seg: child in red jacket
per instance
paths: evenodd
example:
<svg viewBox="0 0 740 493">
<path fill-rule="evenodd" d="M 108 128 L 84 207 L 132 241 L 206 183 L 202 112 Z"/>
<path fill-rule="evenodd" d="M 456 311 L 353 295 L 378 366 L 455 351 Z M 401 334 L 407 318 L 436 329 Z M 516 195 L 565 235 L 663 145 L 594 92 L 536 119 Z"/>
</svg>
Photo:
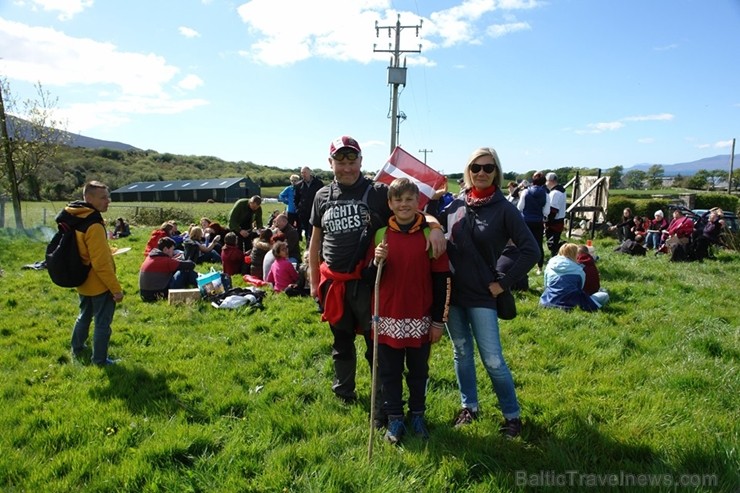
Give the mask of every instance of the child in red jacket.
<svg viewBox="0 0 740 493">
<path fill-rule="evenodd" d="M 585 274 L 585 282 L 583 288 L 584 292 L 590 296 L 600 290 L 600 276 L 593 257 L 590 253 L 586 245 L 580 245 L 578 248 L 576 261 L 583 266 Z"/>
<path fill-rule="evenodd" d="M 224 236 L 224 247 L 222 248 L 221 255 L 222 264 L 224 273 L 228 275 L 242 274 L 246 272 L 244 254 L 238 246 L 236 233 L 230 232 Z"/>
</svg>

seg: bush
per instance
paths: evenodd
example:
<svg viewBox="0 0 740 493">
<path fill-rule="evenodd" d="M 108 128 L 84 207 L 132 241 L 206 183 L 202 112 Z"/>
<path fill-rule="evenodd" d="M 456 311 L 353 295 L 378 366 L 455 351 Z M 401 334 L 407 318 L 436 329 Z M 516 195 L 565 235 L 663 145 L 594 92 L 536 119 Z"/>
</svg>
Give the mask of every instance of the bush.
<svg viewBox="0 0 740 493">
<path fill-rule="evenodd" d="M 614 224 L 621 222 L 622 213 L 625 208 L 629 208 L 635 213 L 636 200 L 628 199 L 621 197 L 609 198 L 609 202 L 606 217 L 607 222 Z"/>
<path fill-rule="evenodd" d="M 187 225 L 196 222 L 199 218 L 194 218 L 191 212 L 176 208 L 158 207 L 137 207 L 135 213 L 130 220 L 135 223 L 140 225 L 159 226 L 164 222 L 170 220 L 175 220 L 179 226 L 187 228 Z"/>
<path fill-rule="evenodd" d="M 714 207 L 719 207 L 725 211 L 738 213 L 738 201 L 739 203 L 738 197 L 729 194 L 711 193 L 705 194 L 698 194 L 696 198 L 695 205 L 695 209 L 710 209 Z"/>
</svg>

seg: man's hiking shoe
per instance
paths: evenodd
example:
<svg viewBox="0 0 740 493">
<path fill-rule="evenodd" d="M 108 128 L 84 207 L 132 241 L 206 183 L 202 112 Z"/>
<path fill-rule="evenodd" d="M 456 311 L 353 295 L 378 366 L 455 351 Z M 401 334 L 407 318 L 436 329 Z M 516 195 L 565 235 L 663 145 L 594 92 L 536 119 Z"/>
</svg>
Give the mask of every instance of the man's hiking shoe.
<svg viewBox="0 0 740 493">
<path fill-rule="evenodd" d="M 339 394 L 335 393 L 335 396 L 341 401 L 346 404 L 350 405 L 356 403 L 358 398 L 356 394 L 346 395 Z"/>
<path fill-rule="evenodd" d="M 118 364 L 121 360 L 119 359 L 115 359 L 107 358 L 104 362 L 98 363 L 94 363 L 97 365 L 101 367 L 110 366 Z"/>
<path fill-rule="evenodd" d="M 470 424 L 477 419 L 477 412 L 471 410 L 467 408 L 462 408 L 453 423 L 454 427 L 456 428 Z"/>
<path fill-rule="evenodd" d="M 522 428 L 522 421 L 518 418 L 514 418 L 512 419 L 506 419 L 502 424 L 499 429 L 499 431 L 505 438 L 512 439 L 520 435 Z"/>
<path fill-rule="evenodd" d="M 373 425 L 375 429 L 376 430 L 380 430 L 385 427 L 386 427 L 388 420 L 387 416 L 384 414 L 377 414 L 377 412 L 373 420 Z"/>
<path fill-rule="evenodd" d="M 405 427 L 403 417 L 389 417 L 388 428 L 384 438 L 385 440 L 394 445 L 399 443 L 402 437 L 405 432 Z"/>
<path fill-rule="evenodd" d="M 425 440 L 429 439 L 429 433 L 425 423 L 424 416 L 423 414 L 418 414 L 412 413 L 410 416 L 410 424 L 411 428 L 418 437 Z"/>
<path fill-rule="evenodd" d="M 81 347 L 82 348 L 77 349 L 73 348 L 71 350 L 72 356 L 75 358 L 80 358 L 83 354 L 88 348 L 86 344 Z"/>
</svg>

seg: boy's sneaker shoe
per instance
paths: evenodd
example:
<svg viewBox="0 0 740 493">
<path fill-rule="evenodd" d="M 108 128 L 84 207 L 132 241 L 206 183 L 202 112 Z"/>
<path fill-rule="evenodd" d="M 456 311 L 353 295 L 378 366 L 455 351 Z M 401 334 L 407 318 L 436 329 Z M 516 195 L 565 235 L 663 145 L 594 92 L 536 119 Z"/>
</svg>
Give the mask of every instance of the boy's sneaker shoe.
<svg viewBox="0 0 740 493">
<path fill-rule="evenodd" d="M 375 429 L 376 430 L 380 430 L 385 427 L 386 427 L 388 420 L 387 416 L 384 414 L 376 414 L 376 415 L 373 420 L 373 425 Z"/>
<path fill-rule="evenodd" d="M 467 408 L 462 408 L 455 419 L 453 423 L 455 428 L 470 424 L 477 419 L 477 412 L 471 410 Z"/>
<path fill-rule="evenodd" d="M 402 415 L 401 417 L 389 417 L 388 428 L 384 438 L 385 440 L 394 445 L 399 443 L 402 437 L 405 432 L 405 427 Z"/>
<path fill-rule="evenodd" d="M 522 426 L 522 421 L 518 418 L 511 419 L 506 419 L 499 428 L 499 432 L 506 438 L 513 439 L 521 434 Z"/>
<path fill-rule="evenodd" d="M 423 414 L 412 413 L 410 416 L 410 422 L 411 428 L 417 436 L 425 440 L 429 439 L 429 433 L 425 423 L 424 416 Z"/>
</svg>

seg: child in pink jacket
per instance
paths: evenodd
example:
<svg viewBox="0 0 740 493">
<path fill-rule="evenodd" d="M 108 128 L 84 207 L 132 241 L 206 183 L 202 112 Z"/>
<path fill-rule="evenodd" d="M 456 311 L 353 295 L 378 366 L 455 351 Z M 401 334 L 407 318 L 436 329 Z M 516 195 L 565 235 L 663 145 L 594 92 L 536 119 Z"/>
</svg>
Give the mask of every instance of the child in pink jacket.
<svg viewBox="0 0 740 493">
<path fill-rule="evenodd" d="M 286 241 L 278 241 L 273 245 L 272 250 L 275 260 L 271 267 L 266 280 L 269 283 L 271 283 L 275 292 L 280 292 L 284 290 L 291 284 L 295 283 L 298 279 L 298 273 L 294 267 L 288 259 L 289 249 Z"/>
</svg>

